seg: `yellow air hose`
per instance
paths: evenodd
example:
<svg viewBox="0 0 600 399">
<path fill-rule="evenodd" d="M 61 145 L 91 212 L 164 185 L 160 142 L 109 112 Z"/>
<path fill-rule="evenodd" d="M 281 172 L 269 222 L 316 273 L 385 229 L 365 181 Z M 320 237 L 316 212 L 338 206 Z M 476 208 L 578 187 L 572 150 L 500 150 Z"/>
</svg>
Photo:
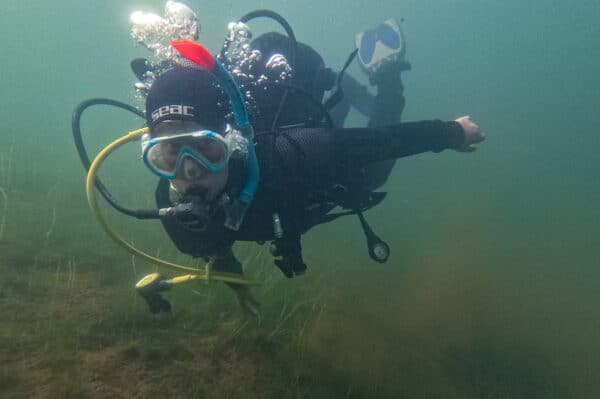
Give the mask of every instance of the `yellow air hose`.
<svg viewBox="0 0 600 399">
<path fill-rule="evenodd" d="M 200 269 L 168 262 L 145 253 L 128 243 L 122 238 L 108 225 L 101 212 L 97 199 L 95 187 L 95 181 L 97 172 L 104 161 L 108 156 L 118 148 L 127 143 L 138 140 L 143 134 L 148 133 L 148 128 L 143 128 L 131 132 L 124 136 L 116 140 L 103 149 L 94 160 L 91 165 L 87 176 L 86 185 L 86 191 L 88 203 L 98 222 L 105 232 L 118 244 L 133 254 L 147 261 L 166 268 L 180 272 L 195 273 L 191 275 L 180 276 L 184 278 L 176 278 L 176 283 L 196 280 L 217 281 L 246 285 L 258 285 L 258 283 L 242 278 L 235 274 L 215 272 L 211 271 L 211 261 L 206 265 L 204 269 Z"/>
</svg>

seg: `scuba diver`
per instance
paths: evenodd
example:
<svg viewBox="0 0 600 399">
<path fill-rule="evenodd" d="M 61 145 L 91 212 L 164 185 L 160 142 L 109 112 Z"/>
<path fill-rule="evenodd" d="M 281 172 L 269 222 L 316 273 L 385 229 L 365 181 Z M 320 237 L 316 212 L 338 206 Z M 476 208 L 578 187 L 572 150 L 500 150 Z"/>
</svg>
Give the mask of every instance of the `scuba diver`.
<svg viewBox="0 0 600 399">
<path fill-rule="evenodd" d="M 357 48 L 339 74 L 327 69 L 318 53 L 308 46 L 297 42 L 285 20 L 270 11 L 251 13 L 229 26 L 230 33 L 219 56 L 215 57 L 195 41 L 197 32 L 172 42 L 168 49 L 170 62 L 153 64 L 139 59 L 131 63 L 145 98 L 146 129 L 141 130 L 142 158 L 149 170 L 159 178 L 155 193 L 157 212 L 125 213 L 140 218 L 158 218 L 175 246 L 183 253 L 208 260 L 215 272 L 241 276 L 244 268 L 232 251 L 235 241 L 270 242 L 269 248 L 277 267 L 289 278 L 304 274 L 307 268 L 302 255 L 301 237 L 313 227 L 347 215 L 358 215 L 367 238 L 370 257 L 379 262 L 386 262 L 390 248 L 371 230 L 362 213 L 380 203 L 386 194 L 373 191 L 384 182 L 396 159 L 431 151 L 438 152 L 448 149 L 471 153 L 484 138 L 480 129 L 468 116 L 449 121 L 436 120 L 400 123 L 400 115 L 404 106 L 400 73 L 410 67 L 404 58 L 404 37 L 395 21 L 387 21 L 376 29 L 357 35 Z M 171 307 L 154 291 L 166 289 L 165 281 L 155 276 L 147 281 L 148 276 L 136 285 L 153 312 L 168 311 Z M 246 22 L 256 16 L 270 16 L 282 24 L 288 35 L 268 33 L 250 42 Z M 356 56 L 378 90 L 375 96 L 344 78 L 345 69 Z M 232 279 L 223 279 L 236 293 L 243 308 L 256 314 L 258 305 L 248 285 Z M 363 108 L 370 118 L 367 128 L 346 128 L 341 126 L 350 105 Z M 92 179 L 88 175 L 88 189 L 95 183 L 107 200 L 118 209 L 90 168 Z M 78 122 L 84 106 L 75 111 L 74 122 Z M 150 280 L 158 290 L 143 291 Z"/>
</svg>

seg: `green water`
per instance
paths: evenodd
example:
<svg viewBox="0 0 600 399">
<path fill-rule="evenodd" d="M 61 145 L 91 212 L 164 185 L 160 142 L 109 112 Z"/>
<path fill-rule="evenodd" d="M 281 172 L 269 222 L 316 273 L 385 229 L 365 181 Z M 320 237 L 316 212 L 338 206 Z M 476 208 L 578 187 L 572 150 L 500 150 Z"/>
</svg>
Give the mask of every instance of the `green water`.
<svg viewBox="0 0 600 399">
<path fill-rule="evenodd" d="M 0 14 L 1 81 L 0 185 L 7 197 L 0 196 L 0 210 L 5 221 L 0 238 L 0 397 L 22 397 L 413 398 L 591 398 L 600 397 L 600 283 L 598 238 L 600 231 L 600 176 L 598 169 L 600 81 L 599 2 L 455 0 L 415 1 L 323 1 L 187 2 L 198 12 L 203 28 L 202 42 L 218 50 L 228 22 L 254 8 L 271 8 L 286 16 L 300 40 L 315 46 L 332 68 L 340 68 L 353 45 L 354 33 L 390 17 L 404 17 L 412 70 L 404 75 L 407 100 L 405 120 L 450 119 L 469 113 L 484 129 L 488 138 L 475 154 L 427 154 L 399 161 L 387 185 L 388 200 L 367 214 L 371 224 L 392 246 L 392 257 L 386 266 L 370 262 L 357 221 L 353 217 L 316 229 L 303 239 L 309 275 L 290 281 L 280 276 L 263 247 L 246 244 L 235 248 L 250 274 L 266 282 L 255 291 L 263 306 L 260 321 L 243 315 L 229 291 L 221 286 L 189 286 L 168 294 L 175 308 L 172 318 L 153 318 L 131 288 L 135 280 L 155 267 L 133 259 L 104 236 L 85 205 L 84 178 L 70 135 L 70 115 L 77 102 L 94 96 L 134 101 L 129 60 L 147 54 L 129 38 L 128 15 L 136 9 L 161 11 L 162 1 L 4 1 Z M 151 206 L 154 180 L 139 162 L 137 147 L 120 151 L 101 174 L 116 196 L 135 207 Z M 119 135 L 140 126 L 139 120 L 115 110 L 94 110 L 83 120 L 86 142 L 94 153 Z M 171 259 L 186 261 L 170 244 L 156 223 L 127 220 L 106 210 L 116 228 L 137 245 Z M 355 65 L 349 72 L 364 79 Z M 273 25 L 257 23 L 257 32 Z M 353 114 L 353 124 L 365 122 Z"/>
</svg>

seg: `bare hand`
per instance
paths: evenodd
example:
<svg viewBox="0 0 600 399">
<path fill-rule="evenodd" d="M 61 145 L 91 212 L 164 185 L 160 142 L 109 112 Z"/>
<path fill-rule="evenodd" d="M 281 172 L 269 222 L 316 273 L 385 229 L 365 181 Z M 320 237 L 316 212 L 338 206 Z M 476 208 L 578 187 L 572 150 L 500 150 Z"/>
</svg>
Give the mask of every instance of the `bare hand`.
<svg viewBox="0 0 600 399">
<path fill-rule="evenodd" d="M 482 132 L 480 127 L 471 120 L 470 116 L 464 116 L 454 120 L 460 124 L 463 129 L 465 138 L 463 146 L 457 149 L 457 151 L 462 152 L 474 152 L 477 148 L 473 145 L 481 142 L 485 140 L 485 134 Z"/>
</svg>

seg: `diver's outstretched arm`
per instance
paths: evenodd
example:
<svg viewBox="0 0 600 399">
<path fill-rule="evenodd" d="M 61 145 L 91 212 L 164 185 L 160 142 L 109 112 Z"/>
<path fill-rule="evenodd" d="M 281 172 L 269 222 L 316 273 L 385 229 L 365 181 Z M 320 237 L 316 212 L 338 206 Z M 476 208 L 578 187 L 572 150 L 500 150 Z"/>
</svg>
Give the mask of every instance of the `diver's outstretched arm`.
<svg viewBox="0 0 600 399">
<path fill-rule="evenodd" d="M 474 150 L 474 144 L 484 141 L 484 136 L 479 127 L 467 117 L 462 117 L 454 121 L 447 122 L 439 120 L 435 120 L 403 123 L 375 129 L 364 128 L 344 129 L 336 129 L 333 133 L 336 156 L 340 163 L 350 166 L 363 166 L 380 161 L 400 158 L 430 151 L 440 152 L 446 149 L 453 149 L 464 152 L 470 152 Z"/>
</svg>

